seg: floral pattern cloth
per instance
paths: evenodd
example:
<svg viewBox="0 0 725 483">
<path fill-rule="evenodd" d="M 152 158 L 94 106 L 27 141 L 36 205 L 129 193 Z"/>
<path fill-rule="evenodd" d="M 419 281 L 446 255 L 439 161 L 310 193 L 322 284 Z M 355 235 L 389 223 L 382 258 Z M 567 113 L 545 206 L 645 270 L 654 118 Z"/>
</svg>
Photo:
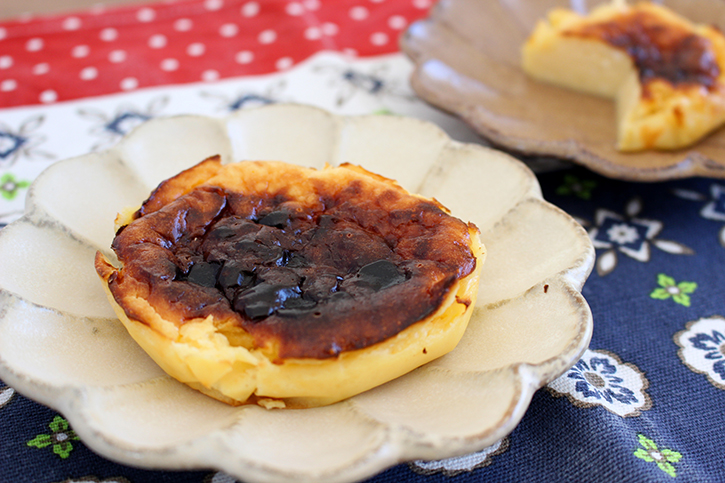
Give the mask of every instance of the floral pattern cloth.
<svg viewBox="0 0 725 483">
<path fill-rule="evenodd" d="M 370 482 L 662 481 L 723 481 L 725 462 L 720 431 L 725 423 L 725 268 L 725 181 L 700 178 L 645 184 L 606 179 L 577 166 L 528 159 L 537 174 L 545 198 L 573 215 L 587 230 L 597 253 L 596 268 L 582 290 L 595 316 L 591 346 L 569 370 L 535 394 L 524 417 L 513 432 L 480 452 L 439 461 L 415 461 L 399 465 L 371 478 Z M 458 141 L 486 143 L 461 122 L 419 101 L 408 84 L 411 63 L 397 52 L 396 38 L 410 22 L 425 15 L 433 2 L 428 0 L 193 0 L 166 2 L 34 19 L 21 19 L 0 24 L 0 227 L 20 217 L 26 194 L 37 174 L 57 160 L 107 148 L 138 125 L 155 117 L 186 113 L 216 115 L 276 102 L 305 102 L 342 114 L 408 115 L 435 122 Z M 50 483 L 138 483 L 164 481 L 204 483 L 234 483 L 233 477 L 217 471 L 168 472 L 127 467 L 91 453 L 61 414 L 31 401 L 0 381 L 0 481 Z M 209 55 L 221 41 L 235 42 L 222 61 Z M 66 73 L 52 77 L 65 65 Z"/>
</svg>

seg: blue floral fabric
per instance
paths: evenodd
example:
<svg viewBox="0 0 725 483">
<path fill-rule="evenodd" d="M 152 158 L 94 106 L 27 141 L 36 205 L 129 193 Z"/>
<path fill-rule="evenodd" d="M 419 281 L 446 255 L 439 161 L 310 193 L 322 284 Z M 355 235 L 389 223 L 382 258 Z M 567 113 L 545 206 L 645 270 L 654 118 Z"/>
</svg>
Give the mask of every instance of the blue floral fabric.
<svg viewBox="0 0 725 483">
<path fill-rule="evenodd" d="M 721 430 L 725 425 L 725 187 L 725 180 L 691 179 L 649 184 L 610 180 L 578 167 L 570 167 L 538 175 L 545 198 L 574 216 L 588 231 L 597 251 L 596 267 L 582 290 L 593 311 L 594 329 L 591 345 L 580 361 L 558 379 L 536 393 L 521 423 L 503 440 L 479 453 L 437 462 L 415 462 L 398 465 L 372 478 L 370 482 L 498 482 L 546 481 L 608 482 L 725 481 L 724 445 Z M 212 471 L 170 472 L 136 469 L 107 461 L 87 449 L 60 415 L 21 396 L 11 388 L 0 385 L 0 481 L 50 483 L 82 481 L 132 483 L 156 482 L 233 483 L 231 476 Z"/>
</svg>

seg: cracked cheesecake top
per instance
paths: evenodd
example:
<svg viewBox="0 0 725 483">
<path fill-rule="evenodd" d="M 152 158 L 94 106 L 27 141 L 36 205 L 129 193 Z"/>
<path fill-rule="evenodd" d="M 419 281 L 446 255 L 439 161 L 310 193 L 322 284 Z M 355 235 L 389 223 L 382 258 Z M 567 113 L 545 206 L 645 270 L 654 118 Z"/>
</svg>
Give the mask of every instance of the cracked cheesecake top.
<svg viewBox="0 0 725 483">
<path fill-rule="evenodd" d="M 144 323 L 144 314 L 134 313 L 134 305 L 126 303 L 128 295 L 144 298 L 163 318 L 179 325 L 211 316 L 227 334 L 236 334 L 234 343 L 250 348 L 262 348 L 270 352 L 273 360 L 292 358 L 324 359 L 373 345 L 393 336 L 436 311 L 456 282 L 475 272 L 476 257 L 471 249 L 473 226 L 451 216 L 439 202 L 412 195 L 393 182 L 352 165 L 315 170 L 278 162 L 246 162 L 224 165 L 215 156 L 161 184 L 132 217 L 132 221 L 119 229 L 112 246 L 122 266 L 119 270 L 97 262 L 97 271 L 107 282 L 113 297 L 130 318 Z"/>
</svg>

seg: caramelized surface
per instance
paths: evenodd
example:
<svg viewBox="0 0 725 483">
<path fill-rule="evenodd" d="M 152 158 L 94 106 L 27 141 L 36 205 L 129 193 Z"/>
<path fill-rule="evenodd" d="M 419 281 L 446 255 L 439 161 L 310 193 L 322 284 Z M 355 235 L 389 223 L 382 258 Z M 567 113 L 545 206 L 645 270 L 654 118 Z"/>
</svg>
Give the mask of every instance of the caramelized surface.
<svg viewBox="0 0 725 483">
<path fill-rule="evenodd" d="M 655 79 L 663 79 L 675 86 L 682 84 L 699 85 L 709 88 L 713 87 L 721 73 L 709 39 L 695 34 L 678 24 L 665 22 L 657 15 L 649 11 L 639 11 L 635 10 L 618 16 L 611 20 L 597 23 L 589 24 L 565 31 L 565 35 L 599 39 L 627 53 L 632 59 L 638 71 L 643 85 Z"/>
<path fill-rule="evenodd" d="M 470 249 L 469 226 L 448 214 L 437 202 L 412 196 L 390 181 L 349 165 L 317 171 L 280 163 L 249 162 L 222 167 L 217 159 L 212 158 L 160 185 L 138 212 L 134 221 L 119 232 L 112 245 L 124 267 L 109 279 L 110 292 L 131 318 L 144 322 L 123 300 L 131 294 L 147 299 L 162 317 L 180 323 L 213 315 L 215 320 L 233 324 L 250 333 L 256 347 L 268 347 L 280 358 L 327 358 L 346 351 L 364 348 L 389 338 L 435 311 L 456 281 L 473 272 L 477 260 Z"/>
</svg>

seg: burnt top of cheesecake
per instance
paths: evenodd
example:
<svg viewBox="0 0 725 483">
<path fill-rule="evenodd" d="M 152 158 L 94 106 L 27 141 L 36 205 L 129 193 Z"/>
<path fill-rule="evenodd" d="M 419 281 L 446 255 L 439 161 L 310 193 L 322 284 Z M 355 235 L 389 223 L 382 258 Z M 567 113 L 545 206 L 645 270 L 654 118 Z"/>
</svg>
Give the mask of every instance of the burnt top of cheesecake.
<svg viewBox="0 0 725 483">
<path fill-rule="evenodd" d="M 350 165 L 318 171 L 280 163 L 247 162 L 223 167 L 217 160 L 209 160 L 161 184 L 136 214 L 133 222 L 118 231 L 112 246 L 123 266 L 108 279 L 110 291 L 130 318 L 144 322 L 123 299 L 130 294 L 145 298 L 161 316 L 178 324 L 209 316 L 238 325 L 251 335 L 257 347 L 275 346 L 279 358 L 330 358 L 344 351 L 364 348 L 391 337 L 437 310 L 456 281 L 473 272 L 477 261 L 470 247 L 469 225 L 449 215 L 439 203 L 411 195 L 395 184 Z M 236 178 L 249 178 L 241 184 Z"/>
<path fill-rule="evenodd" d="M 709 89 L 714 87 L 720 74 L 720 69 L 710 40 L 689 30 L 682 25 L 666 21 L 658 15 L 648 10 L 634 10 L 617 16 L 611 20 L 589 24 L 565 31 L 564 35 L 598 39 L 626 52 L 632 59 L 639 73 L 640 80 L 644 86 L 652 80 L 659 79 L 665 80 L 674 86 L 685 85 L 698 85 Z"/>
</svg>

